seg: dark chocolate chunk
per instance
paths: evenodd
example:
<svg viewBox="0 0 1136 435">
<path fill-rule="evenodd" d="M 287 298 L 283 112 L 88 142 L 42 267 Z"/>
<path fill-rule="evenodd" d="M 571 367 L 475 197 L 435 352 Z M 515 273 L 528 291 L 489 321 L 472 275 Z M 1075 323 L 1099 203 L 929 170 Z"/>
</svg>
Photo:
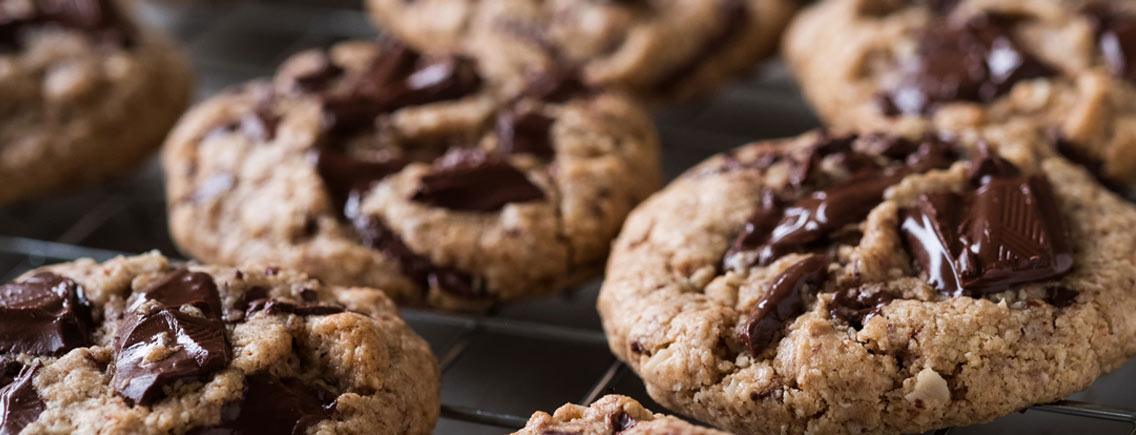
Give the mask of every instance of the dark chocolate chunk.
<svg viewBox="0 0 1136 435">
<path fill-rule="evenodd" d="M 397 259 L 403 272 L 424 289 L 437 288 L 452 295 L 473 299 L 485 297 L 485 290 L 469 275 L 454 268 L 436 265 L 429 259 L 412 251 L 399 236 L 378 217 L 361 215 L 352 220 L 363 244 L 369 248 L 378 250 Z"/>
<path fill-rule="evenodd" d="M 545 198 L 544 192 L 529 180 L 525 174 L 506 161 L 477 152 L 450 153 L 451 159 L 443 158 L 444 164 L 421 178 L 419 187 L 411 199 L 431 206 L 447 208 L 453 210 L 477 212 L 491 212 L 499 210 L 509 203 L 539 201 Z"/>
<path fill-rule="evenodd" d="M 135 31 L 113 0 L 40 0 L 32 2 L 33 11 L 27 16 L 9 16 L 0 10 L 0 50 L 17 50 L 23 48 L 23 34 L 40 27 L 55 26 L 84 33 L 97 43 L 117 46 L 128 48 L 134 45 L 134 35 Z"/>
<path fill-rule="evenodd" d="M 184 379 L 199 379 L 227 366 L 232 356 L 221 315 L 222 308 L 216 284 L 208 274 L 179 269 L 172 272 L 142 292 L 136 293 L 128 300 L 128 306 L 115 338 L 116 357 L 113 384 L 116 391 L 130 402 L 144 405 L 148 405 L 163 397 L 162 387 Z"/>
<path fill-rule="evenodd" d="M 215 426 L 196 428 L 187 433 L 195 435 L 279 434 L 302 435 L 313 425 L 329 418 L 334 414 L 336 405 L 334 394 L 317 387 L 306 385 L 298 379 L 292 378 L 281 379 L 267 373 L 259 372 L 248 375 L 245 379 L 244 393 L 239 401 L 223 406 L 221 423 Z"/>
<path fill-rule="evenodd" d="M 754 305 L 749 317 L 741 326 L 739 337 L 750 354 L 755 357 L 771 344 L 775 336 L 784 326 L 802 313 L 804 309 L 802 291 L 817 291 L 823 284 L 827 276 L 828 260 L 826 256 L 813 254 L 799 261 L 777 276 L 765 296 Z"/>
<path fill-rule="evenodd" d="M 555 103 L 562 103 L 576 97 L 587 95 L 590 89 L 588 85 L 584 83 L 577 71 L 565 70 L 554 70 L 550 69 L 538 72 L 529 77 L 528 84 L 522 93 L 522 96 Z"/>
<path fill-rule="evenodd" d="M 1046 302 L 1058 308 L 1062 308 L 1070 306 L 1075 303 L 1078 292 L 1066 286 L 1060 285 L 1055 285 L 1046 288 Z"/>
<path fill-rule="evenodd" d="M 35 388 L 33 382 L 34 377 L 40 368 L 40 363 L 36 361 L 33 365 L 24 367 L 14 381 L 0 388 L 0 435 L 15 435 L 22 431 L 27 425 L 35 421 L 45 409 L 45 405 Z"/>
<path fill-rule="evenodd" d="M 11 283 L 0 286 L 0 351 L 14 353 L 24 353 L 36 355 L 58 355 L 77 347 L 90 345 L 90 331 L 93 327 L 88 305 L 82 295 L 82 288 L 70 279 L 48 272 L 43 272 L 16 283 Z"/>
<path fill-rule="evenodd" d="M 510 154 L 528 153 L 540 158 L 548 160 L 553 159 L 555 151 L 551 143 L 550 130 L 555 120 L 540 113 L 532 110 L 523 111 L 511 110 L 501 111 L 497 118 L 497 130 L 500 146 L 503 152 Z"/>
<path fill-rule="evenodd" d="M 1092 4 L 1086 7 L 1082 11 L 1092 22 L 1103 58 L 1116 76 L 1131 81 L 1136 82 L 1136 51 L 1136 15 L 1113 8 L 1106 2 Z"/>
<path fill-rule="evenodd" d="M 708 60 L 727 47 L 731 45 L 732 40 L 739 36 L 746 28 L 749 23 L 749 12 L 747 2 L 743 0 L 713 0 L 718 2 L 719 15 L 723 21 L 717 28 L 716 32 L 705 39 L 695 54 L 678 65 L 673 67 L 656 81 L 653 86 L 656 92 L 665 93 L 675 88 L 686 79 L 696 73 L 703 66 L 709 64 Z"/>
<path fill-rule="evenodd" d="M 248 306 L 246 315 L 250 316 L 254 313 L 261 311 L 271 314 L 294 314 L 302 316 L 306 316 L 313 315 L 318 316 L 342 313 L 346 310 L 342 307 L 326 305 L 312 304 L 297 304 L 275 300 L 275 299 L 264 298 L 251 301 Z"/>
<path fill-rule="evenodd" d="M 944 294 L 955 296 L 978 296 L 1003 291 L 1015 285 L 1032 282 L 1057 279 L 1070 272 L 1073 265 L 1072 252 L 1051 186 L 1043 176 L 1021 176 L 1013 165 L 1003 162 L 972 162 L 973 177 L 981 186 L 966 194 L 942 193 L 922 195 L 917 206 L 903 210 L 901 214 L 901 227 L 908 249 L 915 258 L 929 284 Z M 985 160 L 1001 160 L 996 156 L 988 153 Z"/>
<path fill-rule="evenodd" d="M 322 55 L 318 57 L 319 63 L 312 68 L 294 77 L 295 82 L 301 91 L 306 92 L 319 92 L 325 90 L 333 80 L 342 76 L 344 72 L 343 68 L 337 65 L 326 55 Z"/>
<path fill-rule="evenodd" d="M 885 114 L 892 116 L 904 114 L 928 114 L 944 103 L 963 101 L 987 103 L 1007 93 L 1020 81 L 1056 75 L 1057 71 L 1039 59 L 1015 40 L 1012 34 L 1015 18 L 1011 16 L 989 14 L 975 17 L 962 25 L 940 22 L 927 29 L 919 40 L 917 57 L 901 66 L 903 77 L 900 85 L 883 96 L 882 101 Z"/>
<path fill-rule="evenodd" d="M 866 289 L 857 287 L 840 290 L 835 293 L 829 305 L 829 313 L 831 317 L 842 320 L 857 330 L 861 329 L 866 322 L 896 297 L 892 294 L 881 290 L 871 291 L 865 291 Z"/>
<path fill-rule="evenodd" d="M 628 430 L 629 429 L 636 425 L 637 421 L 632 417 L 621 410 L 610 415 L 609 422 L 613 431 L 617 433 Z"/>
<path fill-rule="evenodd" d="M 317 171 L 323 181 L 330 196 L 335 201 L 336 211 L 345 212 L 345 205 L 349 203 L 352 198 L 358 199 L 370 189 L 374 183 L 403 169 L 409 162 L 403 159 L 393 158 L 381 161 L 366 161 L 349 156 L 345 153 L 321 147 L 312 152 L 313 157 Z M 343 216 L 351 217 L 348 213 Z"/>
<path fill-rule="evenodd" d="M 766 189 L 762 192 L 761 204 L 748 218 L 741 234 L 739 234 L 723 258 L 723 268 L 728 269 L 749 265 L 747 264 L 738 264 L 737 255 L 752 250 L 756 247 L 761 245 L 781 219 L 782 215 L 782 209 L 775 194 L 772 190 Z"/>
</svg>

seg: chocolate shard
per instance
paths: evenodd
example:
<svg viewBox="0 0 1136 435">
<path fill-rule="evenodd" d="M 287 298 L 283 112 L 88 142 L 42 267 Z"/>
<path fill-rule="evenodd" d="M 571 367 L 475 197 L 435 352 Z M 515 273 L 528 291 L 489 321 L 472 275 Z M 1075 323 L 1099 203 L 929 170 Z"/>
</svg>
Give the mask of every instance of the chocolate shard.
<svg viewBox="0 0 1136 435">
<path fill-rule="evenodd" d="M 942 104 L 959 101 L 987 103 L 1009 92 L 1018 82 L 1055 75 L 1058 71 L 1039 59 L 1013 38 L 1012 30 L 1017 18 L 1009 15 L 987 14 L 978 16 L 961 25 L 941 22 L 927 29 L 919 40 L 917 57 L 901 66 L 903 77 L 899 86 L 885 94 L 881 101 L 888 116 L 929 114 Z"/>
<path fill-rule="evenodd" d="M 197 380 L 227 366 L 232 357 L 224 325 L 221 319 L 222 308 L 218 291 L 212 277 L 205 273 L 191 272 L 184 268 L 173 271 L 142 292 L 136 293 L 128 300 L 128 306 L 114 339 L 116 353 L 113 386 L 118 393 L 132 403 L 149 405 L 163 397 L 163 387 L 180 380 Z"/>
<path fill-rule="evenodd" d="M 1087 5 L 1081 12 L 1092 22 L 1098 41 L 1099 48 L 1104 59 L 1115 75 L 1126 80 L 1136 82 L 1136 51 L 1136 15 L 1119 10 L 1104 1 Z"/>
<path fill-rule="evenodd" d="M 530 110 L 526 111 L 508 110 L 501 112 L 497 118 L 497 133 L 501 150 L 508 154 L 516 154 L 527 153 L 546 160 L 551 160 L 555 154 L 551 139 L 550 131 L 555 120 L 538 112 Z"/>
<path fill-rule="evenodd" d="M 756 358 L 763 350 L 771 344 L 775 336 L 784 326 L 802 313 L 804 309 L 802 291 L 817 291 L 823 284 L 827 277 L 828 258 L 826 256 L 813 254 L 795 263 L 775 278 L 766 295 L 753 306 L 749 318 L 740 326 L 739 339 L 745 346 L 750 355 Z"/>
<path fill-rule="evenodd" d="M 1073 264 L 1072 252 L 1052 188 L 1044 176 L 1023 176 L 1008 162 L 989 162 L 1001 158 L 988 153 L 983 161 L 972 163 L 972 171 L 981 184 L 976 190 L 963 194 L 945 193 L 922 195 L 917 206 L 903 210 L 901 214 L 901 229 L 908 247 L 929 283 L 940 292 L 952 296 L 977 296 L 1004 291 L 1015 285 L 1033 282 L 1058 279 L 1071 271 Z"/>
<path fill-rule="evenodd" d="M 472 299 L 482 298 L 486 297 L 485 289 L 469 275 L 454 268 L 436 265 L 429 259 L 416 253 L 408 247 L 398 234 L 391 229 L 379 217 L 360 215 L 353 220 L 358 235 L 365 246 L 383 252 L 397 260 L 403 273 L 408 276 L 424 289 L 436 288 L 451 295 Z"/>
<path fill-rule="evenodd" d="M 72 280 L 49 272 L 42 272 L 16 283 L 11 283 L 0 286 L 0 351 L 16 354 L 21 353 L 37 355 L 59 355 L 77 347 L 90 345 L 90 333 L 93 326 L 88 305 L 82 295 L 82 288 Z"/>
<path fill-rule="evenodd" d="M 295 314 L 301 316 L 306 316 L 313 315 L 318 316 L 336 314 L 346 311 L 343 307 L 327 305 L 311 304 L 297 304 L 288 302 L 280 301 L 273 299 L 265 298 L 251 301 L 246 310 L 246 316 L 250 317 L 257 312 L 263 312 L 274 315 L 277 314 Z"/>
<path fill-rule="evenodd" d="M 746 28 L 750 24 L 748 3 L 743 0 L 713 0 L 718 3 L 719 15 L 722 20 L 722 24 L 716 27 L 716 32 L 706 38 L 694 55 L 672 68 L 655 81 L 653 87 L 656 92 L 664 93 L 672 90 L 682 83 L 686 79 L 698 72 L 700 68 L 708 63 L 707 61 L 719 52 L 729 46 Z"/>
<path fill-rule="evenodd" d="M 320 147 L 310 153 L 315 167 L 335 205 L 337 210 L 344 212 L 344 216 L 350 217 L 352 213 L 346 212 L 345 207 L 353 198 L 359 199 L 371 188 L 373 184 L 403 169 L 410 162 L 400 158 L 390 158 L 385 160 L 369 161 L 355 158 L 345 153 L 324 147 Z"/>
<path fill-rule="evenodd" d="M 443 164 L 421 178 L 419 187 L 410 199 L 432 206 L 461 211 L 480 212 L 493 212 L 499 210 L 509 203 L 519 203 L 544 200 L 545 196 L 543 191 L 529 180 L 525 174 L 504 160 L 487 156 L 477 152 L 451 153 L 452 154 L 443 158 Z"/>
<path fill-rule="evenodd" d="M 244 393 L 239 401 L 223 406 L 221 422 L 215 426 L 194 428 L 187 433 L 194 435 L 276 434 L 302 435 L 311 427 L 334 416 L 336 404 L 334 394 L 316 386 L 305 385 L 301 380 L 293 378 L 280 378 L 268 373 L 258 372 L 248 375 L 245 379 Z"/>
<path fill-rule="evenodd" d="M 19 433 L 29 424 L 36 421 L 45 408 L 45 405 L 35 388 L 33 383 L 34 377 L 40 368 L 41 364 L 37 362 L 32 365 L 23 367 L 14 381 L 0 388 L 0 435 L 15 435 Z"/>
<path fill-rule="evenodd" d="M 871 317 L 879 313 L 881 309 L 896 298 L 893 294 L 877 289 L 873 291 L 865 291 L 868 289 L 858 287 L 840 290 L 835 293 L 829 305 L 829 313 L 832 318 L 839 319 L 858 330 L 862 328 Z"/>
</svg>

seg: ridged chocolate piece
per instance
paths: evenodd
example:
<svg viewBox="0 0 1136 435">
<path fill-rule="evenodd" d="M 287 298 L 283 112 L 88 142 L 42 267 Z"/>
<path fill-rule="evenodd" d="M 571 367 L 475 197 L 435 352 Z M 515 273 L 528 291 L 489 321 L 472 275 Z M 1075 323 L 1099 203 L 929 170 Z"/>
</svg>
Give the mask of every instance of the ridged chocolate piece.
<svg viewBox="0 0 1136 435">
<path fill-rule="evenodd" d="M 56 26 L 82 32 L 98 43 L 129 47 L 134 45 L 134 29 L 118 8 L 113 0 L 37 0 L 32 2 L 33 10 L 29 16 L 9 16 L 0 10 L 0 51 L 23 49 L 22 34 L 41 27 Z"/>
<path fill-rule="evenodd" d="M 784 326 L 802 313 L 804 309 L 802 292 L 819 290 L 827 276 L 828 260 L 826 256 L 813 254 L 797 262 L 778 275 L 765 296 L 754 305 L 749 317 L 741 326 L 738 339 L 745 345 L 748 352 L 755 357 L 771 344 L 775 336 Z"/>
<path fill-rule="evenodd" d="M 411 199 L 431 206 L 460 211 L 481 212 L 492 212 L 500 210 L 507 204 L 544 200 L 545 196 L 543 191 L 529 180 L 527 176 L 507 161 L 475 152 L 451 153 L 448 157 L 458 157 L 453 159 L 441 159 L 446 162 L 421 178 L 419 187 Z"/>
<path fill-rule="evenodd" d="M 945 103 L 960 101 L 987 103 L 1007 93 L 1020 81 L 1056 75 L 1056 70 L 1036 57 L 1014 39 L 1012 32 L 1016 16 L 988 14 L 978 16 L 961 25 L 941 21 L 926 30 L 919 40 L 917 57 L 901 66 L 903 77 L 899 86 L 883 95 L 881 102 L 887 116 L 929 114 Z"/>
<path fill-rule="evenodd" d="M 248 375 L 245 379 L 244 391 L 239 401 L 225 405 L 222 409 L 222 421 L 219 425 L 190 430 L 188 434 L 199 435 L 276 434 L 302 435 L 312 426 L 332 416 L 335 410 L 334 394 L 305 384 L 298 379 L 290 378 L 281 379 L 267 373 L 259 372 Z"/>
<path fill-rule="evenodd" d="M 1136 37 L 1136 14 L 1128 13 L 1114 8 L 1105 2 L 1088 5 L 1082 12 L 1092 21 L 1102 55 L 1114 74 L 1119 77 L 1136 83 Z"/>
<path fill-rule="evenodd" d="M 222 309 L 216 284 L 208 274 L 179 269 L 170 273 L 144 291 L 131 296 L 123 319 L 119 325 L 115 341 L 116 353 L 113 386 L 118 393 L 132 403 L 148 405 L 164 397 L 162 387 L 179 380 L 197 380 L 227 366 L 232 356 L 221 315 Z"/>
<path fill-rule="evenodd" d="M 89 345 L 92 322 L 88 305 L 83 298 L 81 286 L 69 279 L 49 272 L 41 272 L 21 282 L 0 285 L 0 351 L 15 354 L 23 353 L 35 355 L 58 355 L 75 348 Z"/>
<path fill-rule="evenodd" d="M 378 217 L 361 215 L 354 219 L 355 228 L 365 246 L 385 253 L 397 259 L 403 273 L 411 278 L 423 289 L 437 288 L 452 295 L 468 298 L 478 298 L 486 296 L 484 290 L 470 275 L 453 268 L 436 265 L 429 259 L 412 251 L 399 236 Z"/>
<path fill-rule="evenodd" d="M 908 248 L 919 265 L 928 283 L 946 295 L 975 297 L 1006 290 L 1015 285 L 1033 282 L 1058 279 L 1071 271 L 1073 264 L 1072 252 L 1052 188 L 1044 176 L 1023 176 L 1009 163 L 990 153 L 981 153 L 981 158 L 972 164 L 972 177 L 978 188 L 965 194 L 947 193 L 926 194 L 921 197 L 917 206 L 903 210 L 901 214 L 901 229 Z"/>
<path fill-rule="evenodd" d="M 500 113 L 497 118 L 497 133 L 501 150 L 507 154 L 520 154 L 525 153 L 533 155 L 539 158 L 548 160 L 554 157 L 555 152 L 551 142 L 550 130 L 555 120 L 538 112 L 530 110 L 525 111 L 507 110 Z"/>
<path fill-rule="evenodd" d="M 45 408 L 45 405 L 35 389 L 33 382 L 34 377 L 40 368 L 41 363 L 37 362 L 30 366 L 25 366 L 14 380 L 0 389 L 0 435 L 16 435 L 29 424 L 35 421 Z"/>
</svg>

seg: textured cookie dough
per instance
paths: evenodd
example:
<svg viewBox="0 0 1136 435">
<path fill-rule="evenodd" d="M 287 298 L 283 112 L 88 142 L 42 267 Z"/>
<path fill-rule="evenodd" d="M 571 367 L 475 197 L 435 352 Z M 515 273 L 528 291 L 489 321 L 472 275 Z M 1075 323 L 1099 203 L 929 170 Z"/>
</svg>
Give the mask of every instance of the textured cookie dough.
<svg viewBox="0 0 1136 435">
<path fill-rule="evenodd" d="M 226 264 L 268 262 L 304 271 L 332 283 L 363 285 L 382 289 L 399 303 L 458 309 L 480 308 L 502 301 L 555 292 L 598 274 L 620 225 L 631 208 L 659 186 L 660 173 L 657 141 L 648 117 L 631 100 L 616 93 L 585 89 L 569 77 L 542 76 L 519 94 L 500 94 L 494 83 L 481 79 L 472 60 L 450 56 L 422 56 L 391 40 L 343 42 L 328 50 L 301 53 L 284 64 L 273 82 L 260 81 L 226 92 L 193 109 L 173 132 L 164 151 L 171 230 L 180 247 L 202 261 Z"/>
<path fill-rule="evenodd" d="M 111 0 L 58 1 L 54 0 L 0 0 L 0 187 L 0 205 L 57 189 L 95 181 L 129 170 L 160 145 L 163 138 L 184 108 L 190 95 L 192 81 L 188 63 L 166 38 L 133 24 L 126 11 Z"/>
<path fill-rule="evenodd" d="M 837 0 L 820 2 L 804 11 L 786 33 L 783 51 L 803 89 L 823 118 L 837 128 L 861 128 L 912 131 L 931 125 L 943 131 L 967 132 L 976 129 L 997 136 L 1005 129 L 1035 128 L 1049 135 L 1045 148 L 1086 165 L 1128 198 L 1136 198 L 1136 62 L 1136 3 L 1071 0 L 966 0 L 944 1 Z"/>
<path fill-rule="evenodd" d="M 285 433 L 430 433 L 439 412 L 440 371 L 426 343 L 404 324 L 390 300 L 372 289 L 329 286 L 302 274 L 276 268 L 237 268 L 173 264 L 157 253 L 102 262 L 83 260 L 35 269 L 0 288 L 0 432 L 31 434 L 88 432 L 146 434 Z"/>
<path fill-rule="evenodd" d="M 918 433 L 934 428 L 983 422 L 1032 404 L 1056 400 L 1090 385 L 1096 377 L 1123 364 L 1136 350 L 1136 265 L 1131 248 L 1136 245 L 1136 207 L 1105 190 L 1082 168 L 1058 157 L 1022 155 L 1007 163 L 976 143 L 964 143 L 965 153 L 931 135 L 914 141 L 885 136 L 829 137 L 817 132 L 792 139 L 752 144 L 715 157 L 692 169 L 633 211 L 614 247 L 598 306 L 612 351 L 642 377 L 652 397 L 668 408 L 737 433 Z"/>
<path fill-rule="evenodd" d="M 562 69 L 577 70 L 589 83 L 622 87 L 641 97 L 653 100 L 686 98 L 712 90 L 775 50 L 781 32 L 795 8 L 793 0 L 622 0 L 618 1 L 542 0 L 368 0 L 367 4 L 375 21 L 413 46 L 432 52 L 466 51 L 477 54 L 491 73 L 505 77 L 518 77 L 535 70 Z"/>
<path fill-rule="evenodd" d="M 725 435 L 726 433 L 711 429 L 695 426 L 675 417 L 654 413 L 642 407 L 640 403 L 629 397 L 618 395 L 607 395 L 586 407 L 573 404 L 567 404 L 557 409 L 553 416 L 541 411 L 535 412 L 524 428 L 513 435 L 575 434 L 580 435 L 612 435 L 616 434 L 631 435 L 639 434 L 698 435 Z"/>
</svg>

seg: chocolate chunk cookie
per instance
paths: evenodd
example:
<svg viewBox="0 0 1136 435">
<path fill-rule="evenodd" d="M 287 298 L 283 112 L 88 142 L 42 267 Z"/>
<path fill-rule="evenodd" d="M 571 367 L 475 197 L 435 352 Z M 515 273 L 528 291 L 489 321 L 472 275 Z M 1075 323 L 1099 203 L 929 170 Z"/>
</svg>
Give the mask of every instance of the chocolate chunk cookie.
<svg viewBox="0 0 1136 435">
<path fill-rule="evenodd" d="M 659 185 L 658 145 L 648 118 L 631 100 L 618 94 L 579 87 L 570 77 L 545 76 L 516 94 L 507 94 L 480 73 L 474 60 L 457 56 L 421 54 L 391 40 L 342 42 L 329 50 L 301 53 L 284 64 L 273 81 L 257 81 L 218 96 L 192 110 L 170 136 L 164 154 L 172 234 L 182 249 L 203 261 L 227 264 L 268 262 L 302 270 L 329 282 L 380 288 L 400 303 L 459 309 L 484 307 L 502 301 L 554 292 L 597 275 L 626 213 Z"/>
<path fill-rule="evenodd" d="M 85 183 L 121 173 L 137 164 L 158 146 L 185 106 L 192 86 L 188 63 L 166 39 L 135 24 L 116 0 L 0 0 L 0 205 L 56 189 Z"/>
<path fill-rule="evenodd" d="M 509 77 L 520 77 L 536 71 L 565 70 L 577 72 L 588 83 L 622 87 L 641 97 L 653 100 L 686 98 L 712 90 L 774 49 L 784 26 L 796 5 L 792 0 L 417 0 L 369 0 L 367 4 L 375 20 L 383 27 L 421 49 L 433 52 L 467 51 L 478 54 L 489 72 Z"/>
<path fill-rule="evenodd" d="M 968 0 L 946 1 L 840 0 L 821 2 L 802 13 L 786 35 L 784 51 L 803 88 L 822 116 L 835 127 L 913 130 L 927 125 L 961 134 L 1007 135 L 1008 130 L 1034 128 L 1050 136 L 1039 146 L 1091 168 L 1111 189 L 1136 200 L 1136 68 L 1127 58 L 1136 55 L 1136 3 L 1081 0 Z"/>
<path fill-rule="evenodd" d="M 1136 265 L 1130 249 L 1136 242 L 1136 207 L 1105 190 L 1086 170 L 1057 156 L 1008 160 L 975 139 L 944 140 L 937 135 L 895 136 L 876 134 L 840 136 L 812 133 L 797 138 L 752 144 L 715 157 L 695 167 L 633 212 L 616 242 L 598 304 L 612 351 L 642 377 L 652 398 L 674 410 L 738 433 L 918 433 L 934 428 L 980 423 L 1033 404 L 1056 400 L 1081 389 L 1136 354 L 1136 297 Z"/>
<path fill-rule="evenodd" d="M 237 268 L 175 265 L 156 253 L 98 263 L 86 260 L 40 268 L 0 286 L 0 433 L 82 433 L 97 428 L 99 433 L 166 434 L 301 433 L 430 433 L 439 412 L 439 371 L 426 343 L 403 323 L 390 300 L 375 290 L 325 285 L 302 274 L 275 268 Z"/>
<path fill-rule="evenodd" d="M 711 429 L 695 426 L 675 417 L 654 413 L 642 407 L 640 403 L 629 397 L 617 395 L 606 395 L 587 407 L 573 404 L 567 404 L 557 409 L 553 415 L 540 411 L 533 414 L 526 426 L 513 435 L 539 435 L 562 434 L 591 435 L 625 434 L 722 435 L 726 433 Z"/>
</svg>

